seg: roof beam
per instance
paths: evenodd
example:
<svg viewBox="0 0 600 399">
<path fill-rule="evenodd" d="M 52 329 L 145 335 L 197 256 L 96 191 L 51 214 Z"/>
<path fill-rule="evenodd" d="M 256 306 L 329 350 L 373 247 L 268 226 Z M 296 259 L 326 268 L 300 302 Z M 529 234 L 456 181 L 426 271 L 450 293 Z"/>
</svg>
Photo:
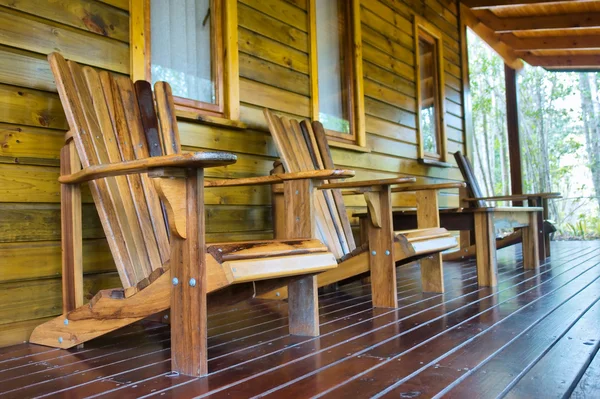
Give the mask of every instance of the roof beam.
<svg viewBox="0 0 600 399">
<path fill-rule="evenodd" d="M 481 9 L 488 9 L 511 6 L 529 5 L 536 4 L 556 4 L 578 2 L 590 2 L 596 0 L 462 0 L 462 3 L 466 6 L 474 10 Z"/>
<path fill-rule="evenodd" d="M 550 68 L 560 68 L 564 69 L 573 68 L 578 68 L 593 69 L 597 70 L 600 65 L 600 54 L 584 54 L 564 55 L 540 56 L 525 54 L 521 56 L 526 62 L 533 66 L 538 66 Z"/>
<path fill-rule="evenodd" d="M 552 36 L 518 37 L 510 33 L 504 33 L 497 36 L 504 42 L 517 52 L 536 50 L 551 50 L 574 49 L 600 49 L 600 35 L 576 36 Z"/>
<path fill-rule="evenodd" d="M 515 70 L 519 70 L 523 68 L 524 64 L 510 47 L 500 40 L 493 30 L 488 27 L 481 21 L 465 6 L 461 4 L 460 10 L 461 18 L 468 27 L 472 29 L 475 33 L 491 47 L 496 53 L 502 57 L 505 63 Z"/>
<path fill-rule="evenodd" d="M 564 29 L 591 28 L 600 27 L 600 13 L 582 13 L 529 17 L 518 17 L 500 18 L 488 10 L 482 10 L 480 11 L 475 11 L 474 15 L 486 25 L 494 31 L 498 33 L 503 33 L 521 31 Z"/>
</svg>

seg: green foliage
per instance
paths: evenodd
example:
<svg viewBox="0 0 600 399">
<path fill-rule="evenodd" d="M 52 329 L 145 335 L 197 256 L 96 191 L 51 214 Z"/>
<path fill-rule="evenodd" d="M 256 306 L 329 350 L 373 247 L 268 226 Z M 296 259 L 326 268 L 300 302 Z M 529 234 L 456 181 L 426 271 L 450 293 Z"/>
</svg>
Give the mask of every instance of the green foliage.
<svg viewBox="0 0 600 399">
<path fill-rule="evenodd" d="M 558 223 L 559 235 L 566 237 L 588 238 L 600 236 L 600 223 L 598 213 L 600 190 L 600 74 L 558 73 L 527 66 L 518 75 L 518 109 L 524 193 L 560 191 L 565 199 L 551 202 L 550 217 Z M 486 195 L 510 194 L 510 167 L 508 157 L 504 64 L 501 58 L 469 30 L 468 39 L 469 65 L 473 115 L 474 138 L 472 158 L 476 176 Z"/>
</svg>

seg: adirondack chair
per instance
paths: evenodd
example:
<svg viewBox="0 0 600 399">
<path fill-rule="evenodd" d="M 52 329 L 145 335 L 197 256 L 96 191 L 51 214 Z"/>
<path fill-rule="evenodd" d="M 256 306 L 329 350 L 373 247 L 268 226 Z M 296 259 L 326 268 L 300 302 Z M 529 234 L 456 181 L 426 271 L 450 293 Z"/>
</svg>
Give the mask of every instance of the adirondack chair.
<svg viewBox="0 0 600 399">
<path fill-rule="evenodd" d="M 398 178 L 357 182 L 349 181 L 319 185 L 315 200 L 316 234 L 328 247 L 338 260 L 338 268 L 317 275 L 317 286 L 322 287 L 361 274 L 370 272 L 373 303 L 375 307 L 397 307 L 396 265 L 421 259 L 422 288 L 428 292 L 444 292 L 441 251 L 457 246 L 457 240 L 449 234 L 447 230 L 439 227 L 437 190 L 452 187 L 464 187 L 463 182 L 444 185 L 409 186 L 404 189 L 418 192 L 419 210 L 419 226 L 416 230 L 395 232 L 392 228 L 391 185 L 415 183 L 415 178 Z M 334 166 L 323 127 L 320 122 L 298 121 L 278 116 L 266 109 L 264 113 L 280 157 L 281 163 L 274 173 L 289 172 L 316 171 L 330 168 Z M 352 189 L 344 194 L 364 194 L 369 209 L 368 241 L 357 247 L 355 243 L 340 189 Z M 284 220 L 290 217 L 284 210 L 286 199 L 274 192 L 274 227 L 276 236 L 285 232 Z M 271 291 L 262 297 L 286 297 L 285 289 Z"/>
<path fill-rule="evenodd" d="M 312 235 L 312 187 L 319 181 L 353 176 L 355 172 L 343 170 L 316 171 L 232 180 L 204 182 L 204 168 L 228 165 L 237 161 L 234 155 L 221 152 L 182 153 L 171 90 L 167 83 L 160 82 L 155 85 L 156 109 L 150 84 L 143 81 L 133 83 L 130 79 L 80 66 L 55 53 L 48 56 L 70 129 L 65 147 L 61 150 L 61 191 L 63 270 L 63 315 L 38 326 L 31 335 L 30 342 L 61 348 L 69 348 L 170 308 L 172 369 L 183 374 L 201 376 L 207 374 L 207 294 L 228 297 L 230 293 L 222 288 L 245 283 L 251 296 L 284 284 L 289 284 L 289 327 L 292 334 L 315 336 L 319 334 L 317 294 L 315 273 L 335 268 L 338 264 L 332 253 Z M 294 216 L 287 219 L 285 240 L 213 244 L 205 245 L 203 187 L 216 187 L 281 183 L 292 195 L 286 198 L 286 212 Z M 123 287 L 101 291 L 87 304 L 83 306 L 82 281 L 81 183 L 87 182 L 99 214 Z"/>
<path fill-rule="evenodd" d="M 538 216 L 539 248 L 540 260 L 543 260 L 550 255 L 550 234 L 557 230 L 549 220 L 549 200 L 554 199 L 561 198 L 561 194 L 556 192 L 508 195 L 485 197 L 475 176 L 474 169 L 469 159 L 458 150 L 454 155 L 460 170 L 467 185 L 463 193 L 461 200 L 470 207 L 475 208 L 484 208 L 488 206 L 487 202 L 512 201 L 514 206 L 522 206 L 524 200 L 530 207 L 542 207 L 542 214 Z M 514 233 L 506 237 L 497 239 L 496 248 L 501 248 L 521 242 L 522 242 L 522 235 L 520 230 L 516 230 Z M 472 246 L 462 253 L 473 253 Z"/>
<path fill-rule="evenodd" d="M 474 176 L 473 169 L 466 157 L 457 151 L 455 158 L 466 182 L 466 187 L 460 188 L 461 208 L 440 209 L 439 214 L 440 225 L 449 230 L 461 230 L 461 247 L 459 251 L 451 252 L 444 255 L 443 259 L 447 261 L 476 256 L 478 280 L 479 286 L 497 286 L 497 249 L 520 242 L 523 242 L 523 264 L 526 269 L 537 269 L 546 256 L 542 223 L 543 208 L 538 206 L 520 207 L 491 207 L 486 201 L 519 201 L 530 200 L 537 206 L 543 199 L 555 198 L 560 195 L 555 193 L 545 194 L 522 195 L 495 197 L 483 197 Z M 393 227 L 416 227 L 418 216 L 414 210 L 393 210 Z M 511 229 L 515 229 L 515 233 L 496 240 L 495 229 Z M 361 223 L 369 217 L 363 213 L 354 215 L 360 218 Z"/>
</svg>

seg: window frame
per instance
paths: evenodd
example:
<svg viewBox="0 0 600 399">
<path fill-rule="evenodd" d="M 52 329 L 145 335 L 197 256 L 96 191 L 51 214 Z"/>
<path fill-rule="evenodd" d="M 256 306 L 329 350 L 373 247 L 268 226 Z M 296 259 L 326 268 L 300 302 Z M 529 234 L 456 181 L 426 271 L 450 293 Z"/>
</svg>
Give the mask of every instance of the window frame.
<svg viewBox="0 0 600 399">
<path fill-rule="evenodd" d="M 345 77 L 344 87 L 347 92 L 343 105 L 348 113 L 348 117 L 350 124 L 350 134 L 326 129 L 326 133 L 330 144 L 352 149 L 362 150 L 366 146 L 365 127 L 364 98 L 362 62 L 362 49 L 360 13 L 360 0 L 344 0 L 347 4 L 345 15 L 348 29 L 345 33 L 343 50 L 345 54 L 345 70 L 350 72 Z M 312 120 L 319 120 L 319 106 L 317 28 L 316 19 L 316 0 L 309 0 L 308 5 L 309 27 L 309 36 L 310 46 L 309 50 L 310 68 L 309 72 L 310 76 L 311 116 Z"/>
<path fill-rule="evenodd" d="M 444 68 L 443 45 L 443 37 L 441 31 L 423 18 L 415 14 L 414 25 L 415 72 L 417 111 L 416 115 L 418 134 L 418 159 L 423 162 L 432 161 L 445 163 L 447 160 L 447 143 L 445 117 L 445 83 Z M 435 51 L 435 65 L 436 83 L 434 87 L 438 95 L 433 98 L 438 100 L 435 105 L 438 110 L 436 117 L 436 132 L 437 146 L 439 150 L 439 154 L 425 152 L 421 127 L 422 98 L 420 70 L 419 41 L 421 38 L 433 44 Z"/>
<path fill-rule="evenodd" d="M 214 104 L 177 96 L 173 96 L 177 112 L 234 120 L 239 120 L 239 75 L 237 33 L 237 0 L 210 0 L 216 16 L 215 23 L 211 23 L 211 52 L 213 56 L 211 62 L 213 66 L 212 70 L 215 87 L 216 104 Z M 133 80 L 146 80 L 151 82 L 151 29 L 150 0 L 130 0 L 131 8 L 130 42 L 131 54 L 131 75 Z"/>
</svg>

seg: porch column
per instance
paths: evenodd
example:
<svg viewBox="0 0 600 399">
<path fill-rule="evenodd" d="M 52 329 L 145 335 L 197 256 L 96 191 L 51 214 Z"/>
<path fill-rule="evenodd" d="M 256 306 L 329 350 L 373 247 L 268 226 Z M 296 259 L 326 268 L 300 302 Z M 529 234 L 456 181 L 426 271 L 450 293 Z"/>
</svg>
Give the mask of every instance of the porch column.
<svg viewBox="0 0 600 399">
<path fill-rule="evenodd" d="M 517 75 L 516 70 L 505 64 L 505 81 L 506 95 L 508 143 L 509 149 L 510 172 L 511 182 L 511 188 L 512 194 L 523 194 L 521 157 L 519 135 L 518 103 L 517 94 Z M 513 205 L 518 206 L 522 206 L 522 202 L 515 201 Z"/>
</svg>

